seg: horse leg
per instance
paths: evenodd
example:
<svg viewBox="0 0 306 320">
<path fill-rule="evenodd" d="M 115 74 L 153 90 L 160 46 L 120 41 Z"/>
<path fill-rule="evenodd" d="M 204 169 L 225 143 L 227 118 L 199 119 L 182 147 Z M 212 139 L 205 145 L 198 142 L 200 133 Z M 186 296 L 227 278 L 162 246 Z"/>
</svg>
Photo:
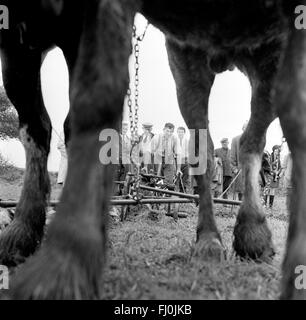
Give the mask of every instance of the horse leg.
<svg viewBox="0 0 306 320">
<path fill-rule="evenodd" d="M 289 223 L 288 235 L 285 255 L 282 267 L 283 271 L 281 299 L 306 299 L 305 277 L 306 255 L 306 179 L 306 133 L 305 129 L 306 119 L 306 30 L 294 30 L 294 22 L 292 21 L 292 29 L 280 74 L 278 79 L 275 98 L 281 125 L 292 155 L 292 181 L 293 191 L 290 196 L 289 207 L 290 214 Z"/>
<path fill-rule="evenodd" d="M 132 2 L 115 0 L 102 2 L 97 0 L 84 3 L 84 25 L 76 65 L 73 72 L 70 91 L 71 105 L 71 138 L 69 142 L 68 172 L 67 177 L 56 216 L 49 226 L 43 247 L 19 269 L 12 283 L 10 294 L 12 298 L 64 299 L 99 298 L 102 269 L 104 265 L 107 236 L 108 200 L 111 194 L 112 186 L 113 166 L 102 164 L 99 160 L 101 153 L 101 149 L 106 143 L 99 143 L 100 130 L 119 129 L 119 123 L 123 108 L 124 99 L 128 86 L 128 61 L 131 50 L 131 38 L 134 15 L 137 9 Z"/>
<path fill-rule="evenodd" d="M 259 173 L 261 168 L 262 158 L 262 154 L 265 146 L 267 129 L 272 121 L 276 118 L 276 112 L 271 101 L 272 90 L 278 68 L 281 49 L 280 45 L 271 46 L 267 45 L 257 49 L 252 53 L 238 57 L 237 64 L 249 77 L 252 88 L 251 115 L 249 123 L 240 140 L 240 156 L 242 167 L 242 175 L 244 178 L 244 194 L 243 201 L 239 210 L 236 223 L 234 230 L 234 239 L 233 246 L 236 253 L 243 258 L 250 258 L 256 260 L 269 261 L 274 254 L 271 236 L 263 210 L 260 198 Z"/>
<path fill-rule="evenodd" d="M 20 137 L 25 149 L 26 155 L 26 167 L 22 192 L 19 202 L 16 209 L 14 220 L 5 230 L 0 237 L 0 263 L 9 266 L 13 266 L 23 261 L 25 257 L 29 256 L 33 253 L 40 242 L 43 235 L 45 222 L 45 209 L 50 187 L 49 176 L 47 170 L 47 159 L 49 151 L 51 132 L 51 125 L 50 120 L 44 105 L 41 91 L 40 70 L 42 59 L 42 53 L 37 50 L 30 50 L 12 42 L 1 49 L 2 70 L 4 86 L 8 96 L 18 112 L 20 125 Z"/>
<path fill-rule="evenodd" d="M 168 38 L 166 43 L 171 71 L 176 82 L 177 94 L 180 109 L 183 116 L 189 129 L 195 130 L 195 135 L 192 135 L 192 139 L 191 144 L 195 145 L 196 152 L 200 157 L 200 162 L 206 161 L 204 155 L 207 151 L 207 170 L 196 175 L 195 176 L 200 196 L 196 244 L 195 253 L 206 259 L 214 258 L 219 259 L 223 256 L 224 250 L 221 238 L 215 222 L 213 211 L 213 205 L 210 191 L 211 175 L 211 169 L 213 166 L 213 153 L 214 149 L 212 140 L 208 131 L 208 102 L 210 91 L 214 81 L 214 76 L 207 66 L 207 60 L 205 52 L 188 47 L 183 48 Z M 200 129 L 205 129 L 208 133 L 207 150 L 200 150 L 204 147 L 199 145 L 199 139 Z"/>
</svg>

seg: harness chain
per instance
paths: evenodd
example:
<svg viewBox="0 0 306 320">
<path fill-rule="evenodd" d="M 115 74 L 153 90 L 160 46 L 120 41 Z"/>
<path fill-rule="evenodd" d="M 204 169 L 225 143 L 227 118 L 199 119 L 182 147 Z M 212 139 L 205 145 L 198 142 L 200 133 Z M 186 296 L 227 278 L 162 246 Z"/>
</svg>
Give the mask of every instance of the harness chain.
<svg viewBox="0 0 306 320">
<path fill-rule="evenodd" d="M 135 43 L 133 47 L 133 51 L 135 59 L 134 68 L 135 72 L 134 87 L 135 88 L 134 95 L 134 116 L 133 113 L 133 109 L 132 94 L 131 85 L 129 88 L 127 92 L 127 96 L 128 98 L 127 102 L 129 110 L 129 117 L 131 134 L 132 142 L 138 141 L 138 119 L 139 121 L 138 114 L 139 106 L 138 102 L 139 94 L 139 67 L 140 67 L 139 63 L 139 59 L 140 49 L 139 44 L 144 38 L 149 25 L 149 23 L 147 23 L 147 24 L 144 31 L 142 35 L 138 36 L 137 37 L 136 31 L 136 27 L 134 24 L 133 29 L 133 39 L 135 39 Z"/>
<path fill-rule="evenodd" d="M 136 31 L 136 25 L 133 26 L 133 41 L 135 38 L 135 43 L 133 47 L 133 51 L 135 59 L 134 68 L 135 72 L 134 85 L 134 116 L 133 113 L 133 108 L 132 95 L 131 84 L 129 87 L 127 94 L 127 102 L 129 110 L 129 118 L 131 134 L 132 145 L 130 154 L 131 162 L 136 167 L 136 171 L 134 184 L 132 184 L 131 192 L 134 200 L 140 200 L 139 188 L 140 184 L 140 163 L 135 163 L 134 159 L 132 154 L 134 149 L 139 143 L 138 125 L 139 116 L 138 118 L 139 103 L 138 105 L 139 91 L 139 60 L 140 48 L 139 44 L 144 38 L 149 25 L 148 21 L 144 31 L 140 36 L 137 36 Z"/>
</svg>

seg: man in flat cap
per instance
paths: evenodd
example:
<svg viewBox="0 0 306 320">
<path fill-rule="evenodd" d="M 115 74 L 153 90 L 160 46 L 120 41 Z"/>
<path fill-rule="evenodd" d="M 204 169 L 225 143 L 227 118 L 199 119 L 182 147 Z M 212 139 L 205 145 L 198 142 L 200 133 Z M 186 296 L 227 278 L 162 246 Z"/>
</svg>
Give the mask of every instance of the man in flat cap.
<svg viewBox="0 0 306 320">
<path fill-rule="evenodd" d="M 142 157 L 142 167 L 149 173 L 153 171 L 154 172 L 152 146 L 152 140 L 154 136 L 154 133 L 152 133 L 153 125 L 152 123 L 146 122 L 142 124 L 143 133 L 140 137 L 139 144 L 140 142 L 140 153 Z"/>
<path fill-rule="evenodd" d="M 129 171 L 131 171 L 130 157 L 131 147 L 131 140 L 129 136 L 128 135 L 129 123 L 125 121 L 122 121 L 121 131 L 119 137 L 119 161 L 117 165 L 116 164 L 115 180 L 118 181 L 125 181 L 126 176 Z M 116 188 L 119 186 L 115 186 L 115 195 L 120 195 L 121 193 L 121 188 Z"/>
<path fill-rule="evenodd" d="M 223 193 L 228 188 L 232 180 L 231 159 L 231 152 L 229 148 L 229 142 L 228 138 L 223 138 L 221 141 L 221 148 L 215 150 L 215 156 L 221 159 L 222 163 L 223 173 Z M 227 193 L 223 195 L 223 199 L 227 199 Z"/>
</svg>

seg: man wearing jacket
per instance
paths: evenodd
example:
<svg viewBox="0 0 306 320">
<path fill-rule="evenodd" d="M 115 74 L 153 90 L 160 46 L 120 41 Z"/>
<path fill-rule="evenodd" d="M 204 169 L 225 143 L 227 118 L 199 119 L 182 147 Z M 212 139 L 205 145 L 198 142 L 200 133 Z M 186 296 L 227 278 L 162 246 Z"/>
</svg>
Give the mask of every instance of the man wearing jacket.
<svg viewBox="0 0 306 320">
<path fill-rule="evenodd" d="M 170 123 L 166 123 L 163 130 L 163 133 L 159 134 L 155 136 L 152 142 L 152 151 L 154 155 L 154 160 L 158 167 L 157 174 L 165 176 L 165 182 L 169 185 L 173 185 L 174 176 L 176 171 L 177 151 L 177 139 L 173 136 L 172 132 L 174 128 L 174 125 Z"/>
<path fill-rule="evenodd" d="M 231 155 L 229 147 L 229 140 L 226 138 L 222 138 L 221 143 L 222 147 L 218 149 L 215 150 L 215 153 L 216 157 L 220 158 L 222 162 L 223 174 L 223 188 L 222 186 L 223 192 L 227 190 L 232 180 L 231 159 L 230 155 Z M 228 199 L 227 194 L 226 192 L 223 196 L 224 199 Z"/>
<path fill-rule="evenodd" d="M 152 142 L 154 135 L 154 133 L 152 133 L 153 124 L 149 123 L 143 123 L 142 127 L 143 131 L 143 134 L 141 135 L 139 140 L 140 154 L 142 158 L 142 162 L 141 164 L 142 168 L 144 168 L 147 173 L 154 172 L 154 167 L 153 162 L 154 164 L 154 158 L 152 152 Z"/>
<path fill-rule="evenodd" d="M 180 175 L 179 180 L 179 188 L 180 192 L 184 192 L 185 193 L 189 184 L 189 172 L 188 151 L 189 140 L 186 136 L 186 129 L 183 127 L 179 127 L 177 130 L 177 153 L 178 151 L 177 160 L 177 174 Z"/>
<path fill-rule="evenodd" d="M 243 186 L 244 181 L 243 176 L 241 170 L 241 163 L 239 155 L 240 143 L 240 139 L 242 135 L 243 134 L 240 134 L 232 139 L 231 150 L 231 168 L 232 172 L 236 179 L 234 185 L 234 192 L 239 194 L 238 195 L 238 200 L 242 201 L 242 198 L 244 190 L 244 184 Z M 247 122 L 242 126 L 242 131 L 244 132 L 246 128 L 248 123 Z"/>
</svg>

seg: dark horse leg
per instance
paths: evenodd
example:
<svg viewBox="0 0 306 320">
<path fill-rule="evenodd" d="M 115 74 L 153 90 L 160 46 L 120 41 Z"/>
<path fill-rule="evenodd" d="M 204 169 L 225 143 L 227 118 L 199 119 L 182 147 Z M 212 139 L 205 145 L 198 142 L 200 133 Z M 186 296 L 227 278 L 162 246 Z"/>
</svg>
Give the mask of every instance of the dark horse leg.
<svg viewBox="0 0 306 320">
<path fill-rule="evenodd" d="M 199 190 L 200 197 L 196 247 L 195 253 L 206 259 L 214 258 L 219 259 L 223 256 L 224 250 L 221 238 L 216 225 L 214 217 L 212 200 L 210 191 L 211 173 L 211 169 L 213 165 L 213 153 L 214 147 L 208 129 L 208 102 L 210 91 L 214 81 L 214 75 L 209 69 L 207 65 L 207 60 L 205 52 L 188 47 L 183 48 L 171 40 L 167 39 L 167 48 L 170 66 L 176 83 L 178 100 L 181 112 L 189 129 L 195 130 L 195 135 L 191 135 L 193 139 L 192 144 L 194 144 L 200 156 L 200 161 L 206 161 L 205 155 L 207 154 L 207 168 L 206 172 L 198 173 L 195 176 Z M 205 145 L 199 146 L 199 137 L 200 129 L 204 129 L 208 131 L 207 150 L 202 150 Z"/>
<path fill-rule="evenodd" d="M 283 263 L 282 294 L 281 299 L 306 299 L 305 277 L 306 255 L 306 165 L 306 133 L 305 129 L 306 123 L 306 30 L 298 30 L 294 28 L 294 21 L 290 21 L 291 31 L 287 48 L 277 85 L 275 100 L 282 128 L 291 152 L 293 164 L 292 169 L 292 181 L 293 189 L 289 205 L 290 215 L 287 243 L 285 257 Z M 285 4 L 292 7 L 288 13 L 292 18 L 294 10 L 294 3 L 288 3 L 284 1 Z M 306 5 L 306 1 L 300 1 L 297 3 Z"/>
<path fill-rule="evenodd" d="M 33 253 L 40 242 L 43 235 L 45 220 L 45 211 L 46 203 L 49 192 L 49 178 L 47 170 L 47 162 L 51 133 L 51 125 L 49 117 L 44 106 L 41 90 L 40 74 L 40 70 L 42 59 L 42 53 L 38 50 L 30 50 L 17 43 L 10 41 L 1 50 L 2 69 L 4 86 L 8 96 L 18 112 L 20 124 L 20 137 L 26 152 L 26 167 L 22 192 L 13 221 L 0 236 L 0 264 L 11 266 L 18 264 L 26 257 Z"/>
<path fill-rule="evenodd" d="M 239 256 L 243 258 L 250 258 L 256 260 L 268 262 L 273 256 L 274 252 L 271 233 L 267 225 L 267 223 L 260 199 L 259 180 L 259 173 L 261 168 L 262 158 L 262 153 L 264 149 L 266 140 L 266 132 L 269 125 L 276 117 L 276 111 L 273 107 L 272 100 L 272 92 L 278 68 L 281 49 L 280 44 L 271 44 L 260 47 L 251 53 L 242 53 L 240 58 L 238 55 L 236 63 L 238 67 L 248 75 L 252 88 L 251 113 L 251 117 L 247 127 L 240 140 L 240 157 L 242 165 L 242 174 L 245 180 L 244 182 L 245 188 L 243 202 L 240 208 L 234 230 L 234 240 L 233 245 L 234 249 Z"/>
<path fill-rule="evenodd" d="M 14 299 L 26 299 L 30 298 L 43 299 L 80 299 L 99 298 L 102 270 L 105 260 L 105 255 L 107 236 L 108 199 L 112 189 L 112 165 L 102 165 L 99 160 L 100 150 L 103 144 L 98 141 L 102 129 L 118 129 L 123 107 L 124 99 L 128 86 L 128 61 L 131 48 L 131 38 L 134 15 L 137 9 L 132 2 L 119 0 L 103 1 L 94 0 L 89 2 L 84 2 L 84 21 L 78 56 L 72 77 L 70 92 L 71 104 L 71 138 L 69 142 L 68 172 L 66 181 L 56 216 L 49 226 L 44 244 L 36 254 L 25 262 L 17 272 L 16 276 L 13 280 L 9 294 Z"/>
</svg>

